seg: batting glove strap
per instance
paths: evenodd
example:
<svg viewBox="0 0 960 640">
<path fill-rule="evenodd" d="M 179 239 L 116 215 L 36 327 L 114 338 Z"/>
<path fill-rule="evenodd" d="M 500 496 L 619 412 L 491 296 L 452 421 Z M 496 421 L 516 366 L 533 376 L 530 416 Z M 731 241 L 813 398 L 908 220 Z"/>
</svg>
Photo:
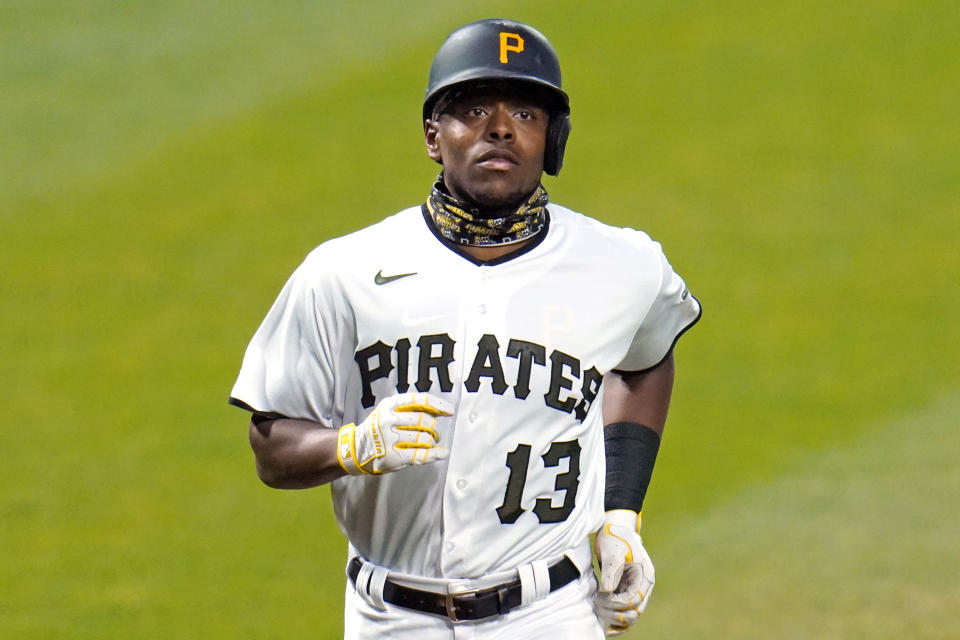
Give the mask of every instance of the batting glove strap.
<svg viewBox="0 0 960 640">
<path fill-rule="evenodd" d="M 604 522 L 604 527 L 612 525 L 630 530 L 639 535 L 642 523 L 642 513 L 624 509 L 616 509 L 614 510 L 609 510 L 605 513 Z"/>
<path fill-rule="evenodd" d="M 368 463 L 371 458 L 358 455 L 357 446 L 357 426 L 351 423 L 340 428 L 338 437 L 337 458 L 340 465 L 348 475 L 368 475 L 373 472 L 364 469 L 363 464 Z M 378 447 L 382 452 L 382 438 L 377 438 L 372 446 L 364 447 L 376 451 Z M 365 462 L 360 462 L 361 458 Z"/>
</svg>

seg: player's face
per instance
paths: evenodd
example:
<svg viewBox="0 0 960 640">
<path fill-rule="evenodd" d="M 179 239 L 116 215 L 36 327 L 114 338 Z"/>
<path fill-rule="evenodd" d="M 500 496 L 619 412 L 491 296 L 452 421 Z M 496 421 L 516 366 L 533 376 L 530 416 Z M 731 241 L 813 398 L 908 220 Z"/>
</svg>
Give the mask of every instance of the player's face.
<svg viewBox="0 0 960 640">
<path fill-rule="evenodd" d="M 454 101 L 436 121 L 429 121 L 426 130 L 427 151 L 430 157 L 443 165 L 445 184 L 453 197 L 487 209 L 502 210 L 519 205 L 538 186 L 543 169 L 543 159 L 549 115 L 542 101 L 534 93 L 506 85 L 502 88 L 492 87 L 470 92 Z"/>
</svg>

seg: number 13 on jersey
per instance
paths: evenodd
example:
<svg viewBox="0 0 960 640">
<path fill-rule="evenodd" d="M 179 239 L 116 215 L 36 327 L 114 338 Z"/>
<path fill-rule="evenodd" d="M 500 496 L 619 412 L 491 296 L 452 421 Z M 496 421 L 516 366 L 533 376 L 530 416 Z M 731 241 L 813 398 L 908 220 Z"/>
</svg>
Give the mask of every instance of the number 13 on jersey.
<svg viewBox="0 0 960 640">
<path fill-rule="evenodd" d="M 557 474 L 554 489 L 565 493 L 562 505 L 554 508 L 550 497 L 537 497 L 533 511 L 541 523 L 553 523 L 565 521 L 574 509 L 580 474 L 579 463 L 581 448 L 577 439 L 567 441 L 555 441 L 542 456 L 544 466 L 548 468 L 560 466 L 560 460 L 568 459 L 567 471 Z M 506 465 L 510 471 L 502 505 L 496 509 L 502 524 L 513 524 L 524 511 L 520 504 L 530 465 L 531 444 L 521 444 L 506 455 Z"/>
</svg>

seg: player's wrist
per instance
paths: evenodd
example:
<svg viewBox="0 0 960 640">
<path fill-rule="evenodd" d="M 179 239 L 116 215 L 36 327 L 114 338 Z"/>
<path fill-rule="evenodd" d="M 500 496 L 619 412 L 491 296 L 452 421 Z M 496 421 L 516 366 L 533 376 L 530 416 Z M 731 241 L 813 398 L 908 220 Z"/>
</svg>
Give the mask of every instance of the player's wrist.
<svg viewBox="0 0 960 640">
<path fill-rule="evenodd" d="M 357 458 L 356 446 L 357 426 L 351 423 L 342 426 L 339 430 L 336 452 L 339 465 L 348 475 L 363 475 L 371 473 L 362 467 Z"/>
<path fill-rule="evenodd" d="M 626 509 L 613 509 L 606 512 L 604 518 L 604 524 L 623 527 L 639 533 L 641 526 L 642 518 L 642 514 L 632 510 Z"/>
</svg>

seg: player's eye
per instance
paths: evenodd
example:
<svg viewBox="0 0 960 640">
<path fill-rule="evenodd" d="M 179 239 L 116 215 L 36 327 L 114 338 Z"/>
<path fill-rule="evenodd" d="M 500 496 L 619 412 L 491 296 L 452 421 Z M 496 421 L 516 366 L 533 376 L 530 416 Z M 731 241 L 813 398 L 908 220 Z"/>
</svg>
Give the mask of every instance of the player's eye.
<svg viewBox="0 0 960 640">
<path fill-rule="evenodd" d="M 474 117 L 481 117 L 485 114 L 485 110 L 480 107 L 473 107 L 468 110 L 468 114 Z"/>
<path fill-rule="evenodd" d="M 517 117 L 522 120 L 526 120 L 531 119 L 535 116 L 529 111 L 521 111 L 517 112 Z"/>
</svg>

